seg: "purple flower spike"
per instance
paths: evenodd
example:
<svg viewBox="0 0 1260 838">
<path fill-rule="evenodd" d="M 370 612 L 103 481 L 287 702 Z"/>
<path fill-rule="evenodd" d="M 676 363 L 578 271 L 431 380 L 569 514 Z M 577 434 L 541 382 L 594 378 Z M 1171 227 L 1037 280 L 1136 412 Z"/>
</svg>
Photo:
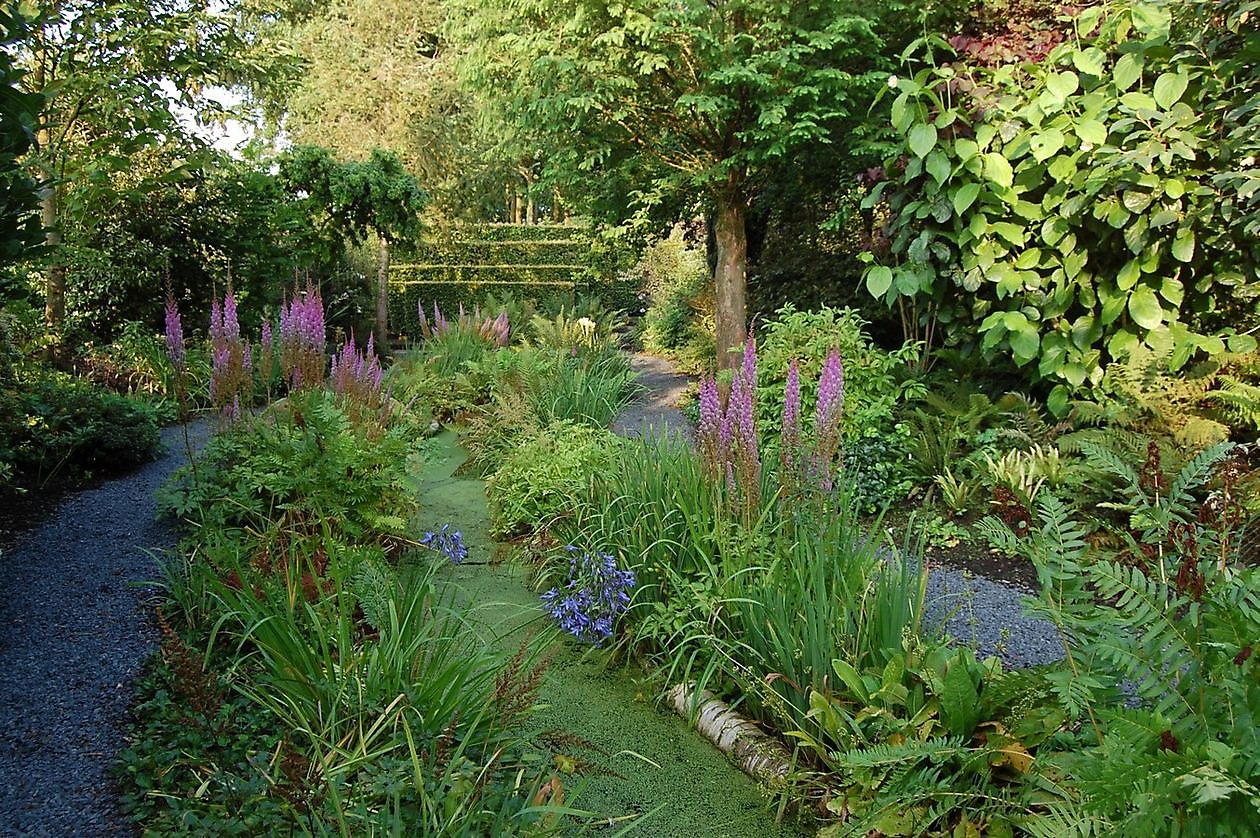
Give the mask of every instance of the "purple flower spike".
<svg viewBox="0 0 1260 838">
<path fill-rule="evenodd" d="M 827 355 L 819 382 L 819 393 L 816 411 L 816 424 L 820 434 L 840 420 L 844 405 L 844 375 L 842 361 L 838 350 L 834 349 Z"/>
<path fill-rule="evenodd" d="M 165 306 L 165 336 L 168 356 L 174 368 L 178 371 L 182 371 L 186 368 L 187 356 L 179 310 L 173 295 L 168 293 Z"/>
</svg>

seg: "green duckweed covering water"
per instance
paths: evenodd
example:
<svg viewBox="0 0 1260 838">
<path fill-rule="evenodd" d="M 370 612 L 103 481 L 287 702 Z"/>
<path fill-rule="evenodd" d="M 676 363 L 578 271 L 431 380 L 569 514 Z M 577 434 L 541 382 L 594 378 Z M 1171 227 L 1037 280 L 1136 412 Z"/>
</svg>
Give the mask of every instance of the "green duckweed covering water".
<svg viewBox="0 0 1260 838">
<path fill-rule="evenodd" d="M 559 729 L 599 746 L 604 754 L 590 753 L 589 761 L 620 776 L 593 774 L 570 805 L 608 817 L 622 827 L 626 816 L 639 815 L 630 834 L 666 838 L 670 836 L 752 838 L 800 835 L 789 826 L 775 823 L 772 802 L 760 786 L 732 765 L 720 752 L 673 714 L 655 707 L 641 673 L 632 668 L 606 666 L 598 653 L 583 655 L 583 650 L 558 638 L 558 646 L 540 692 L 541 703 L 534 719 L 538 729 Z M 465 456 L 454 433 L 446 432 L 432 440 L 428 458 L 416 478 L 421 507 L 417 523 L 426 528 L 449 522 L 462 531 L 469 550 L 468 564 L 449 570 L 454 595 L 467 603 L 470 628 L 484 641 L 514 651 L 531 632 L 553 632 L 521 567 L 489 564 L 496 546 L 489 536 L 489 521 L 483 481 L 454 475 Z"/>
</svg>

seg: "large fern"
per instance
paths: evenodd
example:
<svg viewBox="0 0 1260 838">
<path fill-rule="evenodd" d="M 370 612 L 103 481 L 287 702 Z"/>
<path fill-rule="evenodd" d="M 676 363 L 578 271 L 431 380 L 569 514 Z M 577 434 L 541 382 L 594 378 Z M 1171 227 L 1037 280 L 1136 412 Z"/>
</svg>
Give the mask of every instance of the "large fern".
<svg viewBox="0 0 1260 838">
<path fill-rule="evenodd" d="M 1238 540 L 1221 539 L 1195 508 L 1202 488 L 1231 446 L 1213 445 L 1190 459 L 1166 487 L 1103 446 L 1085 443 L 1082 449 L 1098 467 L 1121 481 L 1125 507 L 1142 530 L 1127 536 L 1135 549 L 1130 554 L 1148 558 L 1146 568 L 1121 563 L 1085 539 L 1085 529 L 1056 497 L 1042 496 L 1037 511 L 1040 524 L 1020 539 L 991 517 L 981 527 L 997 545 L 1030 558 L 1038 569 L 1043 594 L 1035 609 L 1057 624 L 1068 641 L 1071 669 L 1048 677 L 1065 706 L 1087 702 L 1099 728 L 1098 744 L 1064 761 L 1082 796 L 1077 805 L 1058 808 L 1031 833 L 1049 835 L 1068 813 L 1079 812 L 1090 827 L 1112 834 L 1164 834 L 1174 821 L 1186 834 L 1254 834 L 1260 819 L 1260 679 L 1253 650 L 1260 637 L 1260 569 L 1239 560 Z M 1105 697 L 1107 684 L 1126 686 L 1130 705 Z M 1217 556 L 1205 547 L 1235 550 Z"/>
</svg>

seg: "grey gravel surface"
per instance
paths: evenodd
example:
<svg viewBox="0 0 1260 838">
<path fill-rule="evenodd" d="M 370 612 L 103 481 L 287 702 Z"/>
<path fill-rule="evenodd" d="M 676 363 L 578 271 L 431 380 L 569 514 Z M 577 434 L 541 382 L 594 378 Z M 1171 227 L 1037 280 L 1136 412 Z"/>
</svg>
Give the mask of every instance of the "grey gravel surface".
<svg viewBox="0 0 1260 838">
<path fill-rule="evenodd" d="M 979 657 L 997 655 L 1008 667 L 1025 667 L 1056 662 L 1065 656 L 1055 625 L 1043 619 L 1024 614 L 1025 592 L 1017 587 L 955 570 L 938 568 L 930 570 L 927 588 L 927 624 L 938 627 L 943 619 L 945 632 L 960 643 L 974 646 Z"/>
<path fill-rule="evenodd" d="M 645 353 L 637 353 L 630 356 L 631 367 L 640 374 L 636 382 L 644 391 L 612 422 L 611 431 L 623 436 L 638 437 L 678 432 L 690 440 L 694 434 L 690 422 L 677 405 L 689 386 L 695 382 L 694 378 L 678 372 L 669 360 Z"/>
<path fill-rule="evenodd" d="M 146 655 L 157 646 L 156 631 L 141 583 L 159 577 L 154 559 L 144 551 L 172 547 L 177 538 L 170 526 L 156 519 L 154 492 L 187 458 L 181 428 L 164 429 L 165 455 L 130 474 L 67 498 L 41 525 L 25 533 L 0 558 L 0 768 L 0 835 L 80 836 L 126 834 L 132 831 L 117 810 L 117 793 L 108 770 L 122 748 L 133 682 Z M 189 429 L 194 446 L 200 446 L 210 433 L 208 424 L 195 424 Z"/>
</svg>

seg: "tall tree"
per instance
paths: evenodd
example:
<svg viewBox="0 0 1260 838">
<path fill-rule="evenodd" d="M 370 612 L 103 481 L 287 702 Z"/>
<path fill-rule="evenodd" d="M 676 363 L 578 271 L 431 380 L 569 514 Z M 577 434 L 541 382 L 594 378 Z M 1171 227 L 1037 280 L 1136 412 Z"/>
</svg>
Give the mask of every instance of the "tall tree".
<svg viewBox="0 0 1260 838">
<path fill-rule="evenodd" d="M 417 3 L 412 0 L 329 0 L 321 8 L 292 11 L 277 25 L 302 62 L 302 74 L 274 94 L 283 113 L 285 131 L 298 145 L 316 145 L 332 149 L 339 159 L 365 160 L 373 148 L 390 149 L 445 207 L 457 210 L 470 194 L 469 174 L 482 168 L 474 163 L 490 140 L 472 128 L 467 94 L 456 82 L 451 51 L 441 36 L 443 3 Z"/>
<path fill-rule="evenodd" d="M 275 70 L 251 43 L 241 25 L 246 18 L 234 0 L 48 0 L 35 4 L 43 18 L 19 56 L 26 71 L 22 84 L 28 92 L 43 94 L 46 102 L 38 132 L 38 150 L 28 158 L 43 183 L 41 206 L 47 248 L 45 320 L 51 332 L 59 335 L 65 320 L 66 265 L 61 248 L 64 211 L 90 212 L 95 188 L 107 184 L 111 172 L 127 167 L 130 155 L 138 149 L 185 134 L 171 106 L 177 103 L 194 110 L 205 103 L 198 95 L 209 84 L 231 84 Z"/>
<path fill-rule="evenodd" d="M 0 265 L 19 259 L 27 247 L 39 241 L 39 226 L 34 211 L 38 205 L 36 184 L 18 162 L 19 158 L 29 150 L 35 137 L 42 100 L 41 95 L 24 92 L 19 85 L 21 70 L 15 66 L 9 49 L 27 35 L 30 25 L 15 2 L 7 2 L 0 6 Z"/>
<path fill-rule="evenodd" d="M 379 240 L 379 256 L 376 292 L 376 342 L 381 351 L 386 350 L 388 335 L 388 279 L 391 245 L 396 242 L 415 239 L 420 233 L 419 213 L 427 198 L 416 180 L 392 153 L 374 148 L 367 161 L 337 162 L 326 148 L 300 145 L 286 153 L 280 160 L 280 177 L 294 192 L 304 194 L 313 211 L 311 217 L 322 218 L 322 226 L 328 235 L 360 244 L 371 231 Z"/>
<path fill-rule="evenodd" d="M 644 205 L 681 190 L 697 191 L 713 213 L 717 256 L 714 277 L 717 302 L 718 364 L 725 369 L 735 365 L 746 330 L 747 211 L 766 166 L 782 160 L 802 144 L 826 142 L 836 121 L 861 110 L 882 78 L 869 71 L 878 40 L 866 11 L 850 0 L 703 0 L 599 2 L 595 0 L 519 0 L 498 4 L 458 0 L 455 31 L 467 48 L 463 65 L 469 81 L 487 95 L 498 95 L 499 106 L 548 151 L 549 168 L 579 183 L 603 182 L 602 190 L 629 192 L 631 199 Z"/>
</svg>

